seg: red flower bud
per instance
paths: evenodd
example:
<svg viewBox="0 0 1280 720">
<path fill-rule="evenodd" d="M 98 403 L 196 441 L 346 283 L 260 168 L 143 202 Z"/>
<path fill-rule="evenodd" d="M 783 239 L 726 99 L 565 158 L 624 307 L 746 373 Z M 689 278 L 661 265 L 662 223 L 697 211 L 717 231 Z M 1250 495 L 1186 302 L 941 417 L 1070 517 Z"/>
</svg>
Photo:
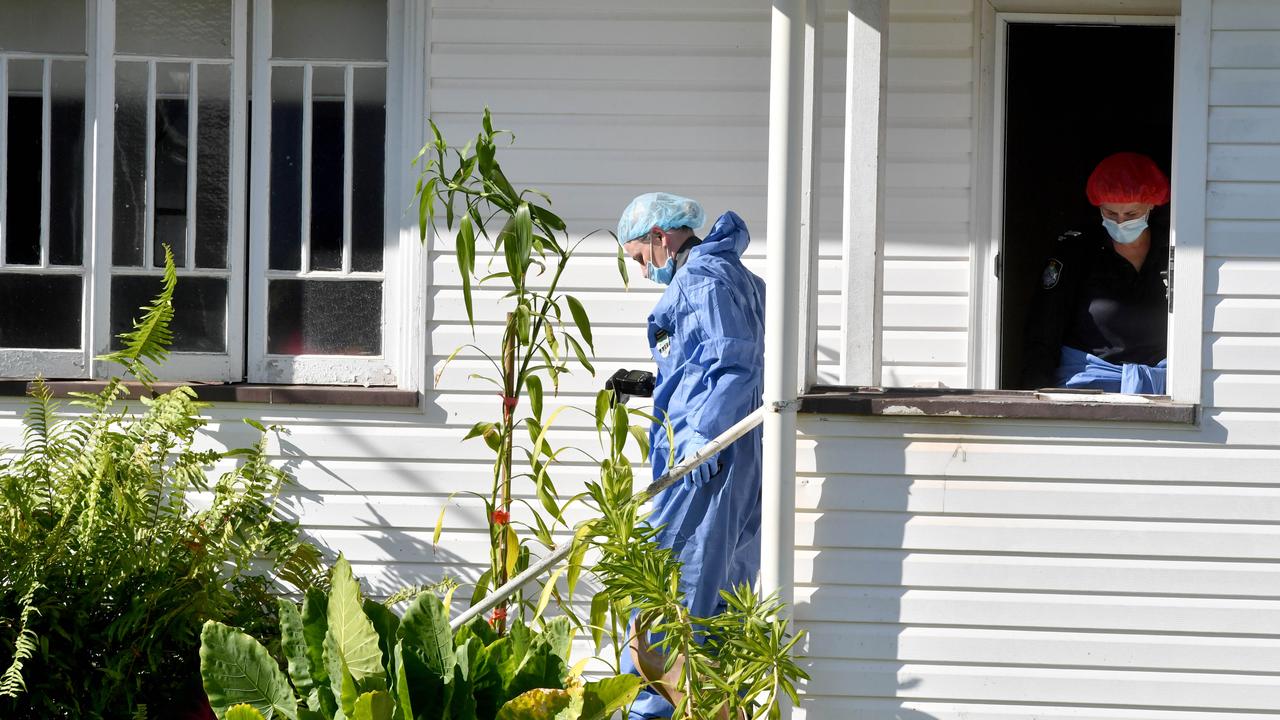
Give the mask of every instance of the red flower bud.
<svg viewBox="0 0 1280 720">
<path fill-rule="evenodd" d="M 504 606 L 499 606 L 493 610 L 489 619 L 490 625 L 495 625 L 500 622 L 504 622 L 507 618 L 507 608 Z"/>
<path fill-rule="evenodd" d="M 510 513 L 506 510 L 498 509 L 493 511 L 491 516 L 492 520 L 495 525 L 507 525 L 510 521 Z"/>
</svg>

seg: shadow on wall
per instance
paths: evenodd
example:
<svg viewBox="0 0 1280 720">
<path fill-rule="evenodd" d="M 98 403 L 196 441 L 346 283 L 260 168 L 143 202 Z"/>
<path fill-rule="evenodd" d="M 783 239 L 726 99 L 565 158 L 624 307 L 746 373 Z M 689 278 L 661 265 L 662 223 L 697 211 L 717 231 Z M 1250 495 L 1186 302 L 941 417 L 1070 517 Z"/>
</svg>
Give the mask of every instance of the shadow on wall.
<svg viewBox="0 0 1280 720">
<path fill-rule="evenodd" d="M 909 556 L 904 541 L 912 485 L 901 449 L 873 457 L 853 457 L 866 445 L 854 438 L 827 438 L 813 445 L 814 472 L 797 476 L 797 526 L 795 616 L 809 634 L 804 645 L 805 667 L 812 679 L 805 687 L 802 705 L 808 718 L 851 717 L 904 720 L 935 720 L 935 716 L 906 706 L 913 697 L 928 696 L 921 688 L 924 679 L 906 670 L 912 659 L 902 655 L 900 637 L 903 630 L 904 567 Z"/>
</svg>

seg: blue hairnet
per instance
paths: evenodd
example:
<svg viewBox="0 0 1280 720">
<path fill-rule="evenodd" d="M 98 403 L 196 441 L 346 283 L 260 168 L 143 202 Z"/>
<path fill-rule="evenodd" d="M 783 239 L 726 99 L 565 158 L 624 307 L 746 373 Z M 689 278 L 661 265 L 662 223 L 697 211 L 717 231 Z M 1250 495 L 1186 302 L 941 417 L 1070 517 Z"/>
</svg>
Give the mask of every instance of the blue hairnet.
<svg viewBox="0 0 1280 720">
<path fill-rule="evenodd" d="M 663 192 L 643 194 L 634 198 L 622 213 L 617 230 L 617 239 L 622 244 L 646 234 L 655 226 L 667 231 L 687 226 L 695 231 L 705 223 L 705 212 L 699 203 L 691 199 Z"/>
</svg>

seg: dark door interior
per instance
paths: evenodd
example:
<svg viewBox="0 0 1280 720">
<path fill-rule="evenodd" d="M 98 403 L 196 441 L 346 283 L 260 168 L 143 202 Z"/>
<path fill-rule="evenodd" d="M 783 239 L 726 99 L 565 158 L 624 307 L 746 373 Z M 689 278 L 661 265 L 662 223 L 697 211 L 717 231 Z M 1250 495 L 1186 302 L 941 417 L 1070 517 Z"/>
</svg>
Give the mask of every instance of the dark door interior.
<svg viewBox="0 0 1280 720">
<path fill-rule="evenodd" d="M 1086 199 L 1085 186 L 1090 172 L 1102 158 L 1119 151 L 1146 153 L 1167 173 L 1171 164 L 1175 30 L 1168 26 L 1067 25 L 1022 23 L 1009 25 L 1007 39 L 1004 174 L 1003 230 L 1000 255 L 1001 350 L 1000 379 L 1001 388 L 1017 388 L 1022 369 L 1023 339 L 1028 307 L 1039 283 L 1044 264 L 1060 233 L 1100 223 L 1099 213 Z M 1168 206 L 1155 211 L 1168 213 Z"/>
</svg>

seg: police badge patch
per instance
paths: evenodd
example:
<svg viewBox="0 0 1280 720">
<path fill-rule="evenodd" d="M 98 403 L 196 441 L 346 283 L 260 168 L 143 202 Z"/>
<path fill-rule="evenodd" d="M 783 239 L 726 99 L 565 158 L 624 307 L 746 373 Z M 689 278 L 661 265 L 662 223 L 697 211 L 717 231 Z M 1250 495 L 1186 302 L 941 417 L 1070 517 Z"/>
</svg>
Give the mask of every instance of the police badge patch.
<svg viewBox="0 0 1280 720">
<path fill-rule="evenodd" d="M 664 330 L 660 329 L 655 332 L 656 348 L 660 356 L 664 357 L 668 357 L 671 349 L 671 339 L 669 334 Z"/>
<path fill-rule="evenodd" d="M 1059 282 L 1063 266 L 1061 262 L 1056 259 L 1050 259 L 1042 274 L 1042 285 L 1044 289 L 1053 289 Z"/>
</svg>

